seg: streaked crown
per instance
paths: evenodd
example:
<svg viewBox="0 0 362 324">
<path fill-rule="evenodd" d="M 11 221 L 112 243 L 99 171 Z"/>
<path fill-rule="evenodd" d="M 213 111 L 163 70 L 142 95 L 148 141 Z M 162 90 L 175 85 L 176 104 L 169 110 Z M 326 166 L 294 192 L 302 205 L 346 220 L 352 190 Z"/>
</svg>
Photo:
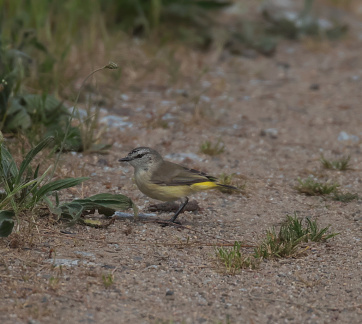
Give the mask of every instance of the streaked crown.
<svg viewBox="0 0 362 324">
<path fill-rule="evenodd" d="M 153 164 L 163 160 L 160 154 L 156 151 L 155 150 L 148 147 L 139 147 L 134 149 L 126 156 L 126 157 L 119 160 L 121 162 L 129 162 L 132 166 L 137 167 L 146 167 Z"/>
</svg>

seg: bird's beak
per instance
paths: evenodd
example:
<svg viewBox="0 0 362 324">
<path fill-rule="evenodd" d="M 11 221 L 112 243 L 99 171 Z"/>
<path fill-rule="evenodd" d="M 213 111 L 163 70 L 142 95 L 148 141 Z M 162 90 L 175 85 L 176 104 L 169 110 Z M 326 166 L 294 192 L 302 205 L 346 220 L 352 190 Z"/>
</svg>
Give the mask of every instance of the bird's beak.
<svg viewBox="0 0 362 324">
<path fill-rule="evenodd" d="M 121 162 L 127 162 L 132 160 L 127 156 L 127 157 L 122 158 L 117 161 Z"/>
</svg>

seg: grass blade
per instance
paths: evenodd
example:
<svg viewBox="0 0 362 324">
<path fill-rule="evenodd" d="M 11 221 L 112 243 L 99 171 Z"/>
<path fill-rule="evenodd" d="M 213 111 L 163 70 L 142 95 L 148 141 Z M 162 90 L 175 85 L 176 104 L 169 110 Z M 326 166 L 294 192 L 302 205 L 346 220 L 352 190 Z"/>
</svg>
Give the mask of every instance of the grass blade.
<svg viewBox="0 0 362 324">
<path fill-rule="evenodd" d="M 0 208 L 4 208 L 8 203 L 9 200 L 22 190 L 29 186 L 30 186 L 37 183 L 39 179 L 35 179 L 23 184 L 21 184 L 13 188 L 5 187 L 7 194 L 6 198 L 0 203 Z"/>
<path fill-rule="evenodd" d="M 18 174 L 18 170 L 15 162 L 12 156 L 8 150 L 2 145 L 0 145 L 0 163 L 1 161 L 0 168 L 1 168 L 0 173 L 1 178 L 8 183 L 14 181 L 12 181 Z"/>
<path fill-rule="evenodd" d="M 25 171 L 28 167 L 31 162 L 37 154 L 47 146 L 54 138 L 52 137 L 48 137 L 43 140 L 35 147 L 31 150 L 29 152 L 24 159 L 21 164 L 16 178 L 15 181 L 16 184 L 19 184 L 22 176 Z"/>
<path fill-rule="evenodd" d="M 81 177 L 79 178 L 72 178 L 62 179 L 56 180 L 46 184 L 43 186 L 36 192 L 34 194 L 36 197 L 36 201 L 40 200 L 49 193 L 51 192 L 60 190 L 72 187 L 77 185 L 84 181 L 90 179 L 87 177 Z"/>
</svg>

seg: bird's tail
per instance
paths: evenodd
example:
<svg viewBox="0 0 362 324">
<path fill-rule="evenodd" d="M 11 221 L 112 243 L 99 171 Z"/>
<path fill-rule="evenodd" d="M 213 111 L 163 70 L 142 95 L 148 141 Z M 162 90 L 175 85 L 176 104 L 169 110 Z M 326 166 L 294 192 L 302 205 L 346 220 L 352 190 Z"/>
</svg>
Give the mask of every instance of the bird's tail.
<svg viewBox="0 0 362 324">
<path fill-rule="evenodd" d="M 191 187 L 193 189 L 197 191 L 208 190 L 208 189 L 233 190 L 239 190 L 237 191 L 241 190 L 233 186 L 221 184 L 214 181 L 203 181 L 205 182 L 200 182 L 192 184 Z"/>
</svg>

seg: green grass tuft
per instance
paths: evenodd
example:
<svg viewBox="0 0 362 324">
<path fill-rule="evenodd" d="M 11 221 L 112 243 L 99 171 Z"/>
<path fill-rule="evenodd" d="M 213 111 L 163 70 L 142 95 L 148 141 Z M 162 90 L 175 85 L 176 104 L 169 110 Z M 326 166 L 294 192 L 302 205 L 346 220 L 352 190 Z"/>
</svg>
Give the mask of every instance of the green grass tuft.
<svg viewBox="0 0 362 324">
<path fill-rule="evenodd" d="M 200 151 L 205 154 L 212 156 L 220 155 L 221 154 L 225 151 L 225 147 L 221 140 L 219 140 L 215 143 L 213 143 L 209 141 L 206 141 L 200 145 Z"/>
<path fill-rule="evenodd" d="M 324 241 L 338 235 L 337 233 L 326 234 L 330 226 L 321 229 L 320 230 L 316 221 L 311 221 L 308 217 L 306 220 L 306 225 L 303 224 L 303 220 L 298 218 L 296 215 L 294 217 L 288 215 L 286 220 L 282 224 L 278 233 L 277 234 L 275 228 L 268 230 L 266 234 L 266 238 L 255 248 L 254 254 L 255 258 L 265 258 L 263 259 L 288 257 L 294 255 L 298 250 L 299 243 L 311 241 L 315 242 Z"/>
<path fill-rule="evenodd" d="M 114 277 L 112 273 L 111 273 L 107 275 L 103 274 L 102 276 L 102 280 L 104 287 L 108 289 L 109 288 L 113 285 L 114 281 Z"/>
<path fill-rule="evenodd" d="M 256 269 L 260 261 L 251 256 L 246 255 L 242 252 L 241 247 L 242 249 L 242 243 L 236 240 L 232 248 L 218 247 L 216 249 L 216 254 L 221 263 L 223 264 L 227 272 L 231 274 L 235 274 L 239 270 L 247 268 L 252 269 Z"/>
<path fill-rule="evenodd" d="M 358 200 L 359 198 L 358 194 L 353 194 L 348 192 L 346 193 L 335 192 L 333 198 L 332 198 L 333 200 L 347 203 L 352 201 L 353 200 Z"/>
<path fill-rule="evenodd" d="M 326 169 L 334 170 L 345 171 L 351 169 L 350 164 L 350 156 L 344 157 L 338 160 L 332 160 L 334 161 L 328 160 L 322 155 L 320 159 L 321 165 Z"/>
<path fill-rule="evenodd" d="M 327 195 L 331 193 L 336 192 L 338 187 L 339 187 L 339 184 L 335 183 L 331 183 L 325 182 L 326 183 L 319 182 L 311 177 L 307 178 L 303 180 L 298 178 L 298 185 L 294 187 L 297 190 L 301 193 L 311 196 L 323 195 Z"/>
<path fill-rule="evenodd" d="M 247 268 L 252 269 L 257 268 L 263 259 L 287 258 L 297 254 L 301 243 L 305 243 L 310 241 L 315 242 L 325 241 L 339 234 L 340 233 L 327 233 L 330 227 L 328 226 L 320 229 L 316 220 L 312 221 L 307 217 L 305 221 L 297 217 L 296 215 L 292 216 L 287 215 L 286 219 L 280 227 L 278 232 L 275 227 L 266 231 L 266 235 L 262 241 L 254 248 L 254 254 L 247 254 L 242 252 L 242 246 L 241 242 L 235 241 L 233 248 L 218 247 L 215 251 L 217 257 L 220 262 L 225 268 L 227 273 L 234 274 L 241 269 Z"/>
</svg>

